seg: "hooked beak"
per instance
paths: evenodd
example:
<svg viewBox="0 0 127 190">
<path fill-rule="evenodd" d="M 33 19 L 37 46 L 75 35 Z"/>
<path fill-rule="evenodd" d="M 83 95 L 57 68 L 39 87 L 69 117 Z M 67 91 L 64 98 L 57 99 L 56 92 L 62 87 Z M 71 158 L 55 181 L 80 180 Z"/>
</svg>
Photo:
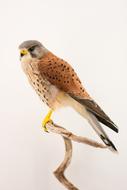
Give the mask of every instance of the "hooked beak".
<svg viewBox="0 0 127 190">
<path fill-rule="evenodd" d="M 24 49 L 21 49 L 20 52 L 20 56 L 23 57 L 23 56 L 28 54 L 28 50 Z"/>
</svg>

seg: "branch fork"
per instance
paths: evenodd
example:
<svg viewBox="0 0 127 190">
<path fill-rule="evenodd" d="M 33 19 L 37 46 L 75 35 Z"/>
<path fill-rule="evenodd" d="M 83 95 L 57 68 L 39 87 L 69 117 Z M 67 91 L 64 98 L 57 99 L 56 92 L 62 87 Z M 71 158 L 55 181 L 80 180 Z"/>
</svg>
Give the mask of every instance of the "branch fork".
<svg viewBox="0 0 127 190">
<path fill-rule="evenodd" d="M 47 130 L 50 132 L 58 134 L 62 136 L 64 141 L 65 147 L 65 154 L 64 159 L 57 169 L 54 172 L 55 177 L 58 179 L 61 184 L 65 186 L 66 189 L 71 190 L 80 190 L 76 187 L 65 177 L 64 173 L 67 168 L 69 165 L 71 161 L 72 157 L 72 141 L 74 141 L 80 143 L 86 144 L 96 148 L 106 148 L 108 147 L 104 145 L 93 140 L 89 139 L 85 137 L 78 136 L 74 134 L 66 129 L 53 123 L 49 122 L 46 125 Z"/>
</svg>

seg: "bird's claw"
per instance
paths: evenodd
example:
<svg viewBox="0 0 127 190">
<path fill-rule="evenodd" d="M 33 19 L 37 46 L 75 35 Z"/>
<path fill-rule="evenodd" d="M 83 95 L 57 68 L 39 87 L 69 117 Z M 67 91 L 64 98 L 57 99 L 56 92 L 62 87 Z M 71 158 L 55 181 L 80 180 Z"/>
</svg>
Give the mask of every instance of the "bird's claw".
<svg viewBox="0 0 127 190">
<path fill-rule="evenodd" d="M 49 132 L 48 131 L 46 127 L 46 125 L 48 122 L 53 123 L 51 119 L 50 119 L 53 111 L 51 110 L 50 110 L 44 119 L 42 123 L 42 126 L 45 132 Z"/>
<path fill-rule="evenodd" d="M 46 125 L 48 123 L 52 123 L 54 122 L 50 119 L 48 120 L 44 119 L 43 123 L 42 121 L 42 126 L 44 131 L 49 133 L 47 128 Z"/>
</svg>

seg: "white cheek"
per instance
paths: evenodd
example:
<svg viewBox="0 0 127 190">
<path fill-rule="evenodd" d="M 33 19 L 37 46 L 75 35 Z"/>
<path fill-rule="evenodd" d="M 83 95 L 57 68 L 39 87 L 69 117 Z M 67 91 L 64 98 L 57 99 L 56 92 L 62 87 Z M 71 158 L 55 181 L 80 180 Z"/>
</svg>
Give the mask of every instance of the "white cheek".
<svg viewBox="0 0 127 190">
<path fill-rule="evenodd" d="M 28 55 L 24 55 L 21 59 L 21 63 L 30 63 L 32 58 L 30 54 L 26 54 Z"/>
<path fill-rule="evenodd" d="M 26 74 L 29 68 L 29 65 L 32 61 L 32 57 L 28 54 L 26 55 L 25 55 L 21 58 L 21 62 L 22 68 L 23 69 Z"/>
</svg>

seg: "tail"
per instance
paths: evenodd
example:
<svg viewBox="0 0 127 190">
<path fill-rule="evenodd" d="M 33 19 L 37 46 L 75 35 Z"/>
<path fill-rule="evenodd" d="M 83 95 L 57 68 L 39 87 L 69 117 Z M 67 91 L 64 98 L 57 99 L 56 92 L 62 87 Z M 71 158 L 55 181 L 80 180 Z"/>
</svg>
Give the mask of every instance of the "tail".
<svg viewBox="0 0 127 190">
<path fill-rule="evenodd" d="M 113 143 L 109 138 L 101 126 L 101 125 L 97 119 L 94 115 L 87 111 L 88 113 L 87 117 L 88 121 L 93 128 L 105 144 L 109 149 L 110 150 L 113 152 L 117 152 L 117 150 L 114 144 Z"/>
<path fill-rule="evenodd" d="M 115 146 L 111 140 L 109 138 L 101 126 L 101 125 L 96 117 L 90 112 L 84 107 L 86 106 L 81 105 L 81 104 L 74 100 L 74 101 L 71 105 L 78 113 L 86 119 L 87 119 L 90 124 L 95 131 L 99 136 L 106 146 L 108 146 L 108 147 L 111 151 L 116 153 L 117 151 L 116 147 Z"/>
</svg>

